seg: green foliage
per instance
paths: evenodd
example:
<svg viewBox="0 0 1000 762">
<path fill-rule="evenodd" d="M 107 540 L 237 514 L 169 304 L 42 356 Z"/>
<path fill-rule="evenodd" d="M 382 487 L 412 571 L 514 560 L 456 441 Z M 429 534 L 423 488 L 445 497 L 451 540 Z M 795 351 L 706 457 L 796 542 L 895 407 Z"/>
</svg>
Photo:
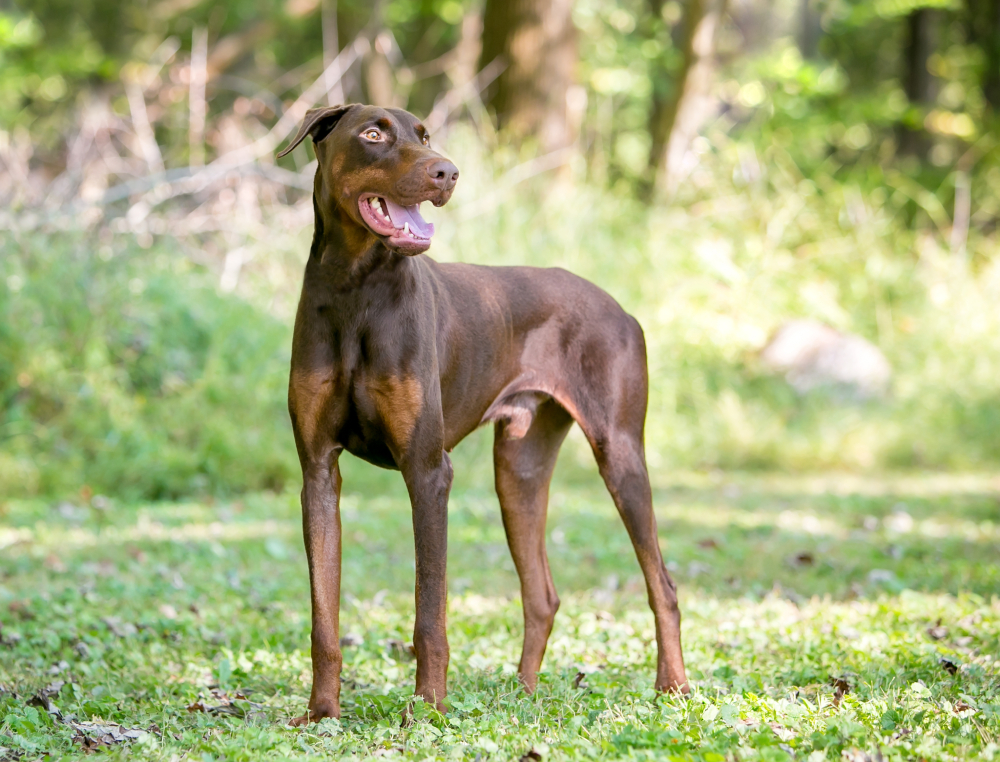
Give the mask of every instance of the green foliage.
<svg viewBox="0 0 1000 762">
<path fill-rule="evenodd" d="M 295 457 L 284 405 L 289 329 L 233 297 L 224 297 L 183 259 L 161 251 L 145 251 L 81 236 L 56 234 L 5 239 L 0 277 L 0 493 L 74 493 L 84 486 L 96 492 L 163 498 L 196 492 L 280 488 L 294 471 Z"/>
<path fill-rule="evenodd" d="M 414 690 L 415 663 L 405 647 L 413 623 L 412 531 L 405 489 L 372 490 L 371 469 L 346 457 L 342 509 L 345 538 L 341 634 L 352 636 L 344 649 L 343 716 L 301 729 L 286 728 L 285 721 L 303 712 L 309 695 L 309 597 L 297 495 L 247 496 L 237 502 L 132 504 L 119 502 L 103 512 L 85 504 L 55 510 L 42 502 L 6 501 L 0 537 L 0 610 L 5 611 L 0 661 L 0 745 L 8 756 L 75 758 L 86 754 L 71 723 L 107 722 L 143 732 L 137 739 L 102 747 L 117 758 L 168 760 L 175 756 L 245 760 L 320 755 L 359 759 L 390 754 L 407 759 L 517 759 L 531 751 L 548 762 L 573 759 L 830 760 L 873 758 L 991 759 L 1000 724 L 995 661 L 1000 635 L 998 548 L 995 480 L 925 476 L 894 480 L 689 477 L 659 483 L 655 497 L 667 561 L 680 585 L 686 663 L 694 692 L 686 700 L 654 694 L 654 629 L 637 563 L 624 528 L 596 475 L 579 487 L 567 488 L 561 463 L 551 499 L 549 557 L 562 601 L 535 696 L 523 696 L 514 676 L 523 631 L 517 583 L 495 497 L 459 474 L 450 513 L 449 566 L 450 711 L 445 717 L 418 703 L 411 726 L 400 722 Z M 48 706 L 31 698 L 58 680 L 65 683 Z M 849 691 L 838 699 L 834 681 Z"/>
<path fill-rule="evenodd" d="M 567 176 L 551 190 L 511 183 L 505 171 L 519 156 L 503 146 L 489 154 L 470 131 L 454 130 L 447 145 L 464 175 L 454 202 L 430 213 L 438 229 L 431 255 L 441 260 L 565 267 L 607 288 L 645 327 L 651 382 L 646 451 L 652 468 L 823 469 L 994 469 L 1000 456 L 995 440 L 1000 420 L 1000 320 L 994 308 L 1000 289 L 994 237 L 973 232 L 964 254 L 948 250 L 938 235 L 908 230 L 906 210 L 915 205 L 928 218 L 948 212 L 903 175 L 871 171 L 882 183 L 870 191 L 826 173 L 804 174 L 779 134 L 762 152 L 717 130 L 695 144 L 703 158 L 672 206 L 648 207 L 634 199 Z M 105 243 L 60 233 L 8 237 L 0 273 L 0 388 L 3 411 L 0 479 L 11 494 L 73 494 L 85 484 L 98 492 L 160 497 L 278 487 L 299 477 L 284 403 L 291 316 L 275 319 L 261 312 L 267 304 L 294 304 L 307 243 L 300 237 L 263 226 L 266 238 L 248 242 L 247 250 L 265 269 L 246 273 L 252 303 L 219 294 L 206 276 L 168 248 L 138 249 L 130 236 L 111 236 Z M 761 367 L 756 354 L 773 331 L 790 317 L 809 317 L 866 337 L 881 347 L 896 371 L 890 396 L 856 405 L 819 391 L 803 397 Z M 489 443 L 456 459 L 456 469 L 490 483 Z M 583 440 L 574 436 L 566 446 L 581 469 L 592 469 L 592 456 Z M 983 207 L 1000 196 L 1000 173 L 986 174 Z"/>
</svg>

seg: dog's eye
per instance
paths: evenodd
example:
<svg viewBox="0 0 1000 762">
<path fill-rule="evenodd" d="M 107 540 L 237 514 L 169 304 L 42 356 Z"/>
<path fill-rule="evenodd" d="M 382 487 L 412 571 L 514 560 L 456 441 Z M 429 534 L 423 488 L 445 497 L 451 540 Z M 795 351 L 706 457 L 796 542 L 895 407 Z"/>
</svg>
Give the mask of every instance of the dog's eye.
<svg viewBox="0 0 1000 762">
<path fill-rule="evenodd" d="M 376 129 L 370 129 L 362 133 L 364 138 L 370 141 L 376 142 L 382 140 L 382 135 L 380 131 Z"/>
<path fill-rule="evenodd" d="M 422 142 L 425 146 L 429 146 L 430 142 L 430 140 L 429 135 L 425 134 L 422 139 Z"/>
</svg>

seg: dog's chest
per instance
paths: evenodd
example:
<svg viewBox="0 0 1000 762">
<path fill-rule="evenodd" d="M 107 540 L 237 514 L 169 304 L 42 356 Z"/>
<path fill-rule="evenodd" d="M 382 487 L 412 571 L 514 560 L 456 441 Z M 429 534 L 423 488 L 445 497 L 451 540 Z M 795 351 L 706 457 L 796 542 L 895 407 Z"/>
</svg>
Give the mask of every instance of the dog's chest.
<svg viewBox="0 0 1000 762">
<path fill-rule="evenodd" d="M 411 442 L 413 434 L 424 408 L 424 384 L 414 375 L 403 372 L 390 372 L 382 373 L 364 372 L 358 374 L 353 385 L 351 399 L 360 428 L 366 439 L 374 437 L 387 440 L 397 450 L 406 450 Z"/>
</svg>

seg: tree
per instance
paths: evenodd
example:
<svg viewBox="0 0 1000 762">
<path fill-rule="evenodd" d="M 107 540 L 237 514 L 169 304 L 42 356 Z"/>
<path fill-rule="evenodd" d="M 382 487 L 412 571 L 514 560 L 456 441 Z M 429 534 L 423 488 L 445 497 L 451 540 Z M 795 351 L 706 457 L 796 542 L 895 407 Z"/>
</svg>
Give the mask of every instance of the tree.
<svg viewBox="0 0 1000 762">
<path fill-rule="evenodd" d="M 967 20 L 970 40 L 983 50 L 984 68 L 981 80 L 983 93 L 987 103 L 996 115 L 1000 115 L 1000 3 L 995 0 L 968 0 L 968 9 Z"/>
<path fill-rule="evenodd" d="M 714 70 L 715 32 L 725 9 L 725 0 L 688 0 L 680 23 L 681 35 L 678 46 L 682 53 L 682 64 L 675 76 L 671 96 L 667 96 L 661 83 L 654 83 L 649 123 L 651 145 L 649 161 L 650 179 L 650 190 L 658 186 L 669 191 L 674 187 L 679 162 L 714 105 L 708 97 Z M 663 4 L 660 0 L 650 0 L 652 10 L 658 14 Z"/>
<path fill-rule="evenodd" d="M 484 12 L 480 69 L 499 57 L 507 66 L 486 93 L 485 103 L 494 111 L 499 126 L 519 141 L 534 137 L 544 150 L 553 150 L 573 143 L 578 125 L 573 124 L 571 104 L 577 59 L 576 33 L 571 18 L 572 0 L 487 0 Z"/>
<path fill-rule="evenodd" d="M 809 60 L 817 58 L 819 51 L 819 44 L 822 34 L 821 15 L 817 6 L 817 0 L 800 0 L 798 44 L 803 58 Z"/>
<path fill-rule="evenodd" d="M 921 107 L 926 106 L 934 100 L 933 78 L 928 68 L 928 61 L 936 47 L 933 10 L 925 7 L 914 9 L 906 18 L 907 38 L 903 59 L 905 68 L 902 76 L 905 91 L 910 103 Z M 900 150 L 905 153 L 916 154 L 924 154 L 927 147 L 927 137 L 921 127 L 913 128 L 904 125 L 900 133 Z"/>
</svg>

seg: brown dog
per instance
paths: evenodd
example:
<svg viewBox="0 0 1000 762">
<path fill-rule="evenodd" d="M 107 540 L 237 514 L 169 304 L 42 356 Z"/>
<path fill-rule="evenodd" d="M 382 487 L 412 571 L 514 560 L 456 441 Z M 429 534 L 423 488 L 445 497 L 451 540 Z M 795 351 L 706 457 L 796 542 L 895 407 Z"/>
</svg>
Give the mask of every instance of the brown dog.
<svg viewBox="0 0 1000 762">
<path fill-rule="evenodd" d="M 314 187 L 315 231 L 294 330 L 288 403 L 303 474 L 302 509 L 311 585 L 313 686 L 307 714 L 292 724 L 338 716 L 342 657 L 339 641 L 341 546 L 339 454 L 345 450 L 375 465 L 400 470 L 411 498 L 416 552 L 416 694 L 443 711 L 449 653 L 446 631 L 447 502 L 453 474 L 448 452 L 480 424 L 495 423 L 495 482 L 510 550 L 521 581 L 525 629 L 519 676 L 526 692 L 533 692 L 559 601 L 550 574 L 545 544 L 548 487 L 560 446 L 574 420 L 582 428 L 636 550 L 654 615 L 658 652 L 656 689 L 687 692 L 676 590 L 661 558 L 644 454 L 647 370 L 641 326 L 601 289 L 563 270 L 440 264 L 421 254 L 429 248 L 434 228 L 419 216 L 419 203 L 446 204 L 458 179 L 458 168 L 431 149 L 428 132 L 414 116 L 402 110 L 353 105 L 310 110 L 285 154 L 311 135 L 318 161 Z"/>
</svg>

